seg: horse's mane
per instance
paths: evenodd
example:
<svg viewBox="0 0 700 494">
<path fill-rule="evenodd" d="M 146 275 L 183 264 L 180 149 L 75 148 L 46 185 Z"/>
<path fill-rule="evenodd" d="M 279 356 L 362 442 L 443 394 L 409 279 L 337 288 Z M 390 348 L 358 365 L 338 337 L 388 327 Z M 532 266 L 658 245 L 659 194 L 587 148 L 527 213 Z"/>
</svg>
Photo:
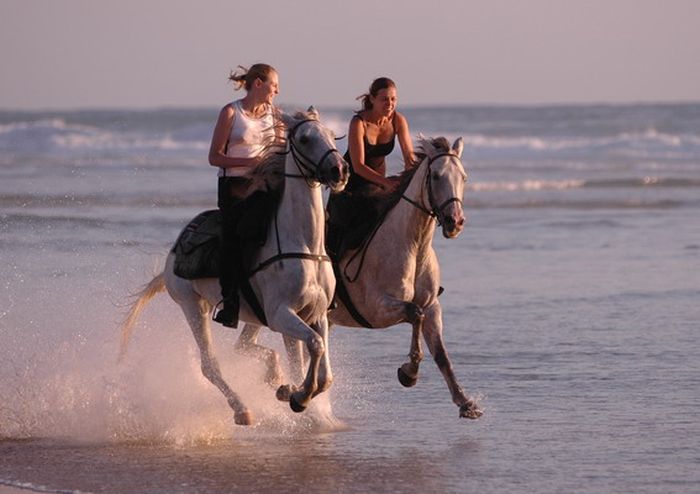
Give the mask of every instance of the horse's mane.
<svg viewBox="0 0 700 494">
<path fill-rule="evenodd" d="M 450 152 L 451 150 L 449 141 L 444 137 L 428 138 L 418 135 L 418 146 L 414 153 L 414 159 L 410 166 L 397 176 L 398 185 L 392 190 L 387 192 L 379 187 L 371 187 L 367 190 L 366 194 L 375 200 L 379 210 L 383 212 L 393 207 L 400 199 L 404 193 L 423 160 L 441 153 Z"/>
<path fill-rule="evenodd" d="M 261 162 L 256 166 L 245 176 L 251 180 L 246 196 L 250 195 L 254 192 L 259 190 L 276 191 L 282 191 L 284 188 L 284 172 L 286 156 L 285 152 L 286 144 L 286 127 L 280 115 L 276 115 L 274 127 L 275 131 L 274 137 L 269 137 L 263 144 L 263 149 L 261 153 Z M 309 120 L 319 120 L 316 113 L 297 111 L 292 117 L 294 121 Z"/>
</svg>

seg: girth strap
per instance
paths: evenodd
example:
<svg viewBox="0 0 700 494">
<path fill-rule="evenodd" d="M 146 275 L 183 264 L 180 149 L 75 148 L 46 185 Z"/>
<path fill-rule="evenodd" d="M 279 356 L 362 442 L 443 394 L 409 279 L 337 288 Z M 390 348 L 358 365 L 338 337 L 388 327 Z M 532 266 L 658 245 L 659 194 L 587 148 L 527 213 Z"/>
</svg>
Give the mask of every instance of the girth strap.
<svg viewBox="0 0 700 494">
<path fill-rule="evenodd" d="M 267 326 L 267 322 L 264 311 L 257 297 L 254 292 L 250 283 L 250 278 L 256 273 L 264 269 L 273 263 L 285 259 L 305 259 L 320 262 L 331 262 L 330 256 L 306 253 L 281 253 L 262 262 L 246 276 L 243 279 L 240 285 L 241 292 L 244 298 L 257 317 L 263 325 Z"/>
<path fill-rule="evenodd" d="M 305 259 L 320 262 L 331 262 L 330 257 L 324 254 L 298 253 L 280 253 L 258 264 L 258 266 L 248 273 L 248 278 L 252 277 L 256 273 L 264 269 L 273 263 L 285 259 Z"/>
<path fill-rule="evenodd" d="M 332 262 L 332 264 L 336 280 L 336 293 L 345 306 L 352 318 L 363 327 L 368 328 L 375 328 L 360 313 L 352 301 L 342 278 L 339 263 Z"/>
</svg>

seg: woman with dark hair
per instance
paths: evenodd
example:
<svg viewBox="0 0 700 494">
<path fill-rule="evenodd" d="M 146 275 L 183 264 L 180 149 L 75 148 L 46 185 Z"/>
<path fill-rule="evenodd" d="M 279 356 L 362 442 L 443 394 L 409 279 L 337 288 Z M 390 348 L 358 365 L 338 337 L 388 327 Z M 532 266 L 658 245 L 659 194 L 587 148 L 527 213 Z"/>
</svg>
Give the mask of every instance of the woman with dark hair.
<svg viewBox="0 0 700 494">
<path fill-rule="evenodd" d="M 259 63 L 247 69 L 239 66 L 239 71 L 233 72 L 230 77 L 236 89 L 244 88 L 247 93 L 244 97 L 224 106 L 220 112 L 213 134 L 209 154 L 209 163 L 219 168 L 218 191 L 218 204 L 222 217 L 222 235 L 220 265 L 220 282 L 224 307 L 215 314 L 214 320 L 226 326 L 237 327 L 239 307 L 238 291 L 244 240 L 237 231 L 237 227 L 244 214 L 257 208 L 264 199 L 262 193 L 256 192 L 247 196 L 249 181 L 245 176 L 259 163 L 264 146 L 275 138 L 275 111 L 273 100 L 280 90 L 277 71 L 270 65 Z"/>
<path fill-rule="evenodd" d="M 413 148 L 407 119 L 396 110 L 397 100 L 397 89 L 395 83 L 387 77 L 381 77 L 373 80 L 368 92 L 357 98 L 362 100 L 362 109 L 356 112 L 349 125 L 348 140 L 348 150 L 344 157 L 350 166 L 350 179 L 344 191 L 330 196 L 327 208 L 330 216 L 328 226 L 327 247 L 332 256 L 337 259 L 347 245 L 346 239 L 348 233 L 360 235 L 378 219 L 376 211 L 368 194 L 379 187 L 385 190 L 391 190 L 396 182 L 386 176 L 386 156 L 394 150 L 396 136 L 398 137 L 405 168 L 409 168 L 414 161 Z"/>
</svg>

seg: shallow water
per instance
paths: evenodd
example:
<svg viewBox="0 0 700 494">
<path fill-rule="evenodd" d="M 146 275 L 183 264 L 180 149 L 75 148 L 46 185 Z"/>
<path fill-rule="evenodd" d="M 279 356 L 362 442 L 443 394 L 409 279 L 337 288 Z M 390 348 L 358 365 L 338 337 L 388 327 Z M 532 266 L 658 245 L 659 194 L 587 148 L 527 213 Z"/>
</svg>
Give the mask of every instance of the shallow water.
<svg viewBox="0 0 700 494">
<path fill-rule="evenodd" d="M 118 330 L 129 296 L 158 269 L 169 244 L 190 216 L 213 206 L 215 173 L 203 163 L 211 112 L 117 113 L 101 117 L 89 112 L 59 114 L 43 120 L 30 114 L 0 114 L 0 266 L 0 483 L 54 492 L 301 492 L 466 492 L 697 492 L 700 488 L 700 426 L 695 413 L 700 403 L 700 345 L 697 334 L 700 311 L 700 110 L 697 105 L 671 106 L 416 110 L 406 112 L 416 132 L 466 136 L 465 163 L 471 177 L 464 204 L 470 223 L 459 239 L 434 241 L 441 262 L 446 343 L 460 383 L 479 399 L 486 415 L 477 421 L 460 420 L 436 366 L 427 357 L 416 388 L 402 389 L 395 376 L 409 349 L 410 328 L 406 325 L 382 331 L 335 329 L 332 334 L 333 389 L 305 414 L 295 415 L 261 383 L 261 366 L 230 351 L 238 332 L 216 327 L 214 336 L 224 373 L 256 413 L 256 427 L 236 427 L 223 397 L 201 376 L 196 348 L 178 308 L 163 295 L 153 302 L 138 325 L 125 361 L 117 365 Z M 350 112 L 324 112 L 330 124 L 341 130 Z M 265 342 L 279 349 L 279 337 L 264 335 Z"/>
</svg>

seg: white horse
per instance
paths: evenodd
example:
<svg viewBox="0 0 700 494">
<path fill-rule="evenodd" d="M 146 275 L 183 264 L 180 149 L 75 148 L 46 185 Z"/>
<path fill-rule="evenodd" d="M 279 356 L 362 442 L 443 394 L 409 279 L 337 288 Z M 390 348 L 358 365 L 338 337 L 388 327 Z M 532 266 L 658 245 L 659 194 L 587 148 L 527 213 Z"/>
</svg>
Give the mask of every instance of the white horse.
<svg viewBox="0 0 700 494">
<path fill-rule="evenodd" d="M 413 328 L 408 362 L 398 368 L 398 378 L 402 385 L 409 387 L 417 382 L 419 365 L 423 357 L 420 338 L 422 334 L 434 359 L 446 382 L 454 402 L 460 409 L 460 417 L 475 419 L 484 414 L 475 401 L 467 396 L 457 381 L 443 341 L 442 309 L 438 297 L 440 290 L 440 268 L 432 243 L 436 221 L 442 226 L 443 235 L 447 238 L 455 238 L 462 232 L 464 224 L 462 199 L 467 176 L 461 162 L 463 143 L 461 137 L 452 145 L 444 138 L 429 140 L 421 138 L 417 165 L 402 174 L 400 184 L 395 192 L 378 197 L 387 212 L 377 227 L 360 247 L 346 252 L 336 267 L 337 291 L 337 307 L 329 312 L 330 323 L 350 327 L 384 328 L 405 322 L 411 323 Z M 245 328 L 239 339 L 249 341 L 256 337 L 255 328 Z"/>
<path fill-rule="evenodd" d="M 326 184 L 334 191 L 342 190 L 347 182 L 348 166 L 335 147 L 334 136 L 319 121 L 318 112 L 311 107 L 308 112 L 281 116 L 287 129 L 288 152 L 284 158 L 276 157 L 284 165 L 284 189 L 274 220 L 268 230 L 267 241 L 256 254 L 253 265 L 257 266 L 250 278 L 250 284 L 264 313 L 265 322 L 241 295 L 240 319 L 257 327 L 264 324 L 285 336 L 305 343 L 310 362 L 302 388 L 280 387 L 278 398 L 288 398 L 291 408 L 297 412 L 303 411 L 314 396 L 324 391 L 331 385 L 332 376 L 328 353 L 328 329 L 327 310 L 333 298 L 335 281 L 330 261 L 326 254 L 324 243 L 325 213 L 319 184 Z M 223 378 L 218 362 L 213 352 L 209 319 L 213 308 L 221 298 L 220 285 L 216 278 L 189 280 L 174 275 L 174 255 L 171 251 L 167 258 L 163 272 L 155 277 L 138 295 L 122 328 L 122 356 L 134 324 L 147 303 L 158 293 L 167 290 L 172 299 L 178 303 L 186 316 L 200 351 L 202 372 L 224 395 L 233 411 L 235 424 L 248 425 L 253 423 L 252 414 Z M 269 381 L 279 380 L 278 365 Z M 267 160 L 275 161 L 275 153 L 269 151 Z"/>
</svg>

